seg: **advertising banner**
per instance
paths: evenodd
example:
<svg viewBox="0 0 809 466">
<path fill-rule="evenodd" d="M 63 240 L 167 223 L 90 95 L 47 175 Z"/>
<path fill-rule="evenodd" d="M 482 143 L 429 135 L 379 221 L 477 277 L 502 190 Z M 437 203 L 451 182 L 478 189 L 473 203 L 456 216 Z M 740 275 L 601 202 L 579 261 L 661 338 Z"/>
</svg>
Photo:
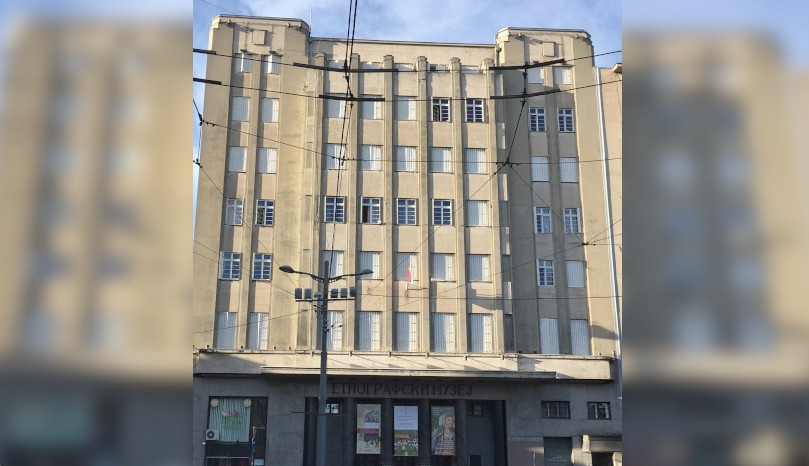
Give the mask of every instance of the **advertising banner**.
<svg viewBox="0 0 809 466">
<path fill-rule="evenodd" d="M 418 406 L 394 406 L 394 456 L 418 456 Z"/>
<path fill-rule="evenodd" d="M 455 410 L 453 406 L 431 406 L 431 455 L 455 456 Z"/>
<path fill-rule="evenodd" d="M 357 427 L 356 431 L 357 437 L 356 454 L 380 454 L 380 422 L 381 404 L 357 404 Z"/>
</svg>

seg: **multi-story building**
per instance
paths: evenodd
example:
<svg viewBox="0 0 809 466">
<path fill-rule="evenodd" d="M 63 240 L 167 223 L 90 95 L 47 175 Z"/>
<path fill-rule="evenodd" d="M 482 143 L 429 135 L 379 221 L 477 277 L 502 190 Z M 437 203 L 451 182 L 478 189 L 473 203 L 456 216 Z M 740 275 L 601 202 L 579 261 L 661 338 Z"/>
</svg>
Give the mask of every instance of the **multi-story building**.
<svg viewBox="0 0 809 466">
<path fill-rule="evenodd" d="M 197 465 L 314 464 L 320 357 L 316 305 L 295 299 L 294 289 L 319 287 L 309 276 L 280 272 L 279 265 L 321 276 L 328 260 L 332 277 L 370 269 L 373 274 L 334 283 L 335 287 L 357 287 L 357 299 L 331 302 L 328 309 L 327 464 L 381 465 L 620 464 L 619 320 L 615 267 L 605 243 L 613 218 L 607 168 L 606 134 L 616 135 L 615 104 L 603 105 L 602 90 L 619 84 L 593 65 L 593 47 L 586 31 L 509 28 L 497 32 L 494 44 L 425 43 L 313 38 L 306 23 L 297 19 L 217 16 L 212 23 L 207 69 L 194 251 L 194 458 Z"/>
</svg>

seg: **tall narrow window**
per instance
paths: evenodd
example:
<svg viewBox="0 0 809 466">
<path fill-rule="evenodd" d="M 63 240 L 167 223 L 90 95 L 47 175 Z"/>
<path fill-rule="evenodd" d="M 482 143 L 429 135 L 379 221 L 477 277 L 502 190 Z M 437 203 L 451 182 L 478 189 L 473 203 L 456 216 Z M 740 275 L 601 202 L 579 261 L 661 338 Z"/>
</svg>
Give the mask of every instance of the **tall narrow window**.
<svg viewBox="0 0 809 466">
<path fill-rule="evenodd" d="M 278 122 L 279 116 L 279 99 L 275 98 L 261 98 L 261 104 L 260 121 L 265 122 Z"/>
<path fill-rule="evenodd" d="M 465 173 L 478 174 L 486 173 L 486 164 L 485 149 L 477 149 L 471 148 L 465 150 Z"/>
<path fill-rule="evenodd" d="M 560 182 L 571 182 L 573 183 L 578 182 L 578 169 L 577 158 L 566 157 L 562 157 L 559 164 L 560 170 Z"/>
<path fill-rule="evenodd" d="M 585 287 L 585 278 L 584 261 L 567 261 L 567 281 L 568 287 Z"/>
<path fill-rule="evenodd" d="M 556 85 L 565 84 L 572 84 L 572 78 L 571 67 L 567 66 L 558 66 L 553 68 L 554 74 L 554 82 Z"/>
<path fill-rule="evenodd" d="M 548 157 L 531 157 L 531 165 L 532 181 L 537 182 L 545 182 L 549 181 L 548 161 Z"/>
<path fill-rule="evenodd" d="M 504 314 L 503 317 L 504 347 L 505 352 L 515 352 L 514 327 L 513 314 Z"/>
<path fill-rule="evenodd" d="M 375 251 L 362 251 L 360 257 L 360 270 L 372 270 L 372 274 L 363 276 L 364 279 L 381 279 L 381 252 Z"/>
<path fill-rule="evenodd" d="M 571 332 L 572 354 L 575 355 L 591 355 L 590 346 L 589 325 L 587 320 L 583 319 L 570 319 Z"/>
<path fill-rule="evenodd" d="M 432 121 L 449 122 L 450 120 L 450 107 L 448 98 L 432 98 Z"/>
<path fill-rule="evenodd" d="M 225 252 L 220 252 L 220 257 L 219 278 L 225 280 L 240 280 L 241 262 L 241 253 Z"/>
<path fill-rule="evenodd" d="M 455 352 L 455 324 L 454 326 L 455 315 L 450 313 L 432 313 L 432 351 L 437 352 Z"/>
<path fill-rule="evenodd" d="M 558 116 L 559 132 L 574 132 L 573 108 L 558 108 Z"/>
<path fill-rule="evenodd" d="M 231 104 L 231 121 L 248 121 L 249 107 L 249 97 L 244 97 L 236 96 L 232 97 Z"/>
<path fill-rule="evenodd" d="M 540 318 L 540 349 L 542 354 L 559 354 L 559 344 L 557 318 Z"/>
<path fill-rule="evenodd" d="M 344 251 L 332 250 L 324 250 L 323 253 L 322 260 L 324 263 L 329 260 L 329 276 L 334 277 L 343 274 L 344 266 L 343 262 L 344 256 Z"/>
<path fill-rule="evenodd" d="M 552 233 L 551 213 L 550 208 L 534 207 L 535 213 L 535 233 Z"/>
<path fill-rule="evenodd" d="M 410 96 L 396 96 L 396 119 L 401 121 L 416 120 L 416 97 Z"/>
<path fill-rule="evenodd" d="M 277 159 L 277 148 L 272 148 L 263 147 L 259 148 L 257 169 L 259 173 L 265 174 L 276 173 Z"/>
<path fill-rule="evenodd" d="M 580 210 L 577 208 L 564 208 L 564 219 L 565 233 L 570 234 L 581 233 L 580 222 Z"/>
<path fill-rule="evenodd" d="M 543 67 L 535 67 L 527 69 L 527 82 L 530 84 L 544 84 L 543 73 Z"/>
<path fill-rule="evenodd" d="M 346 146 L 343 144 L 326 144 L 326 168 L 330 170 L 345 169 Z"/>
<path fill-rule="evenodd" d="M 439 199 L 435 199 L 432 201 L 433 205 L 433 225 L 452 225 L 452 200 Z"/>
<path fill-rule="evenodd" d="M 554 279 L 553 260 L 537 260 L 537 280 L 538 286 L 554 286 Z"/>
<path fill-rule="evenodd" d="M 406 312 L 395 312 L 396 320 L 396 326 L 395 330 L 396 334 L 396 350 L 412 352 L 418 350 L 418 314 Z"/>
<path fill-rule="evenodd" d="M 431 160 L 430 161 L 430 171 L 435 172 L 443 172 L 447 173 L 452 172 L 451 165 L 451 148 L 432 147 L 430 151 Z"/>
<path fill-rule="evenodd" d="M 225 224 L 230 225 L 241 225 L 243 221 L 243 199 L 226 199 L 226 207 Z"/>
<path fill-rule="evenodd" d="M 417 220 L 416 213 L 416 199 L 397 199 L 397 224 L 404 225 L 415 225 Z"/>
<path fill-rule="evenodd" d="M 418 262 L 416 253 L 405 253 L 397 252 L 395 258 L 395 269 L 394 280 L 408 280 L 415 281 L 418 279 L 417 270 Z"/>
<path fill-rule="evenodd" d="M 268 349 L 269 313 L 262 313 L 253 312 L 248 313 L 247 346 L 248 349 L 257 350 L 264 350 Z"/>
<path fill-rule="evenodd" d="M 466 122 L 484 122 L 484 110 L 483 99 L 466 99 Z"/>
<path fill-rule="evenodd" d="M 381 222 L 381 198 L 362 198 L 361 213 L 361 223 L 380 224 Z"/>
<path fill-rule="evenodd" d="M 338 197 L 328 196 L 325 198 L 324 219 L 325 223 L 345 223 L 345 197 Z"/>
<path fill-rule="evenodd" d="M 416 168 L 416 147 L 404 146 L 396 146 L 395 151 L 396 171 L 402 171 L 413 172 Z"/>
<path fill-rule="evenodd" d="M 374 311 L 359 311 L 357 316 L 358 324 L 358 340 L 357 349 L 363 351 L 380 351 L 380 312 Z"/>
<path fill-rule="evenodd" d="M 454 281 L 454 254 L 434 253 L 436 254 L 431 254 L 431 279 L 438 281 Z"/>
<path fill-rule="evenodd" d="M 467 280 L 471 282 L 487 282 L 491 281 L 490 262 L 490 255 L 470 254 L 468 257 L 468 275 Z"/>
<path fill-rule="evenodd" d="M 281 63 L 279 55 L 266 55 L 262 57 L 263 72 L 267 74 L 280 74 Z"/>
<path fill-rule="evenodd" d="M 253 55 L 246 53 L 239 53 L 234 56 L 233 62 L 234 68 L 234 72 L 241 73 L 247 73 L 251 72 L 252 67 Z"/>
<path fill-rule="evenodd" d="M 246 163 L 247 147 L 230 147 L 228 154 L 228 172 L 246 172 Z"/>
<path fill-rule="evenodd" d="M 532 132 L 542 132 L 546 131 L 545 112 L 544 108 L 535 107 L 531 107 L 529 110 L 529 130 Z"/>
<path fill-rule="evenodd" d="M 214 346 L 217 349 L 235 349 L 236 345 L 236 334 L 238 318 L 238 314 L 235 312 L 217 312 L 216 315 L 215 331 Z"/>
<path fill-rule="evenodd" d="M 469 200 L 466 205 L 466 226 L 488 226 L 488 201 L 473 201 Z"/>
<path fill-rule="evenodd" d="M 343 344 L 343 311 L 334 311 L 330 310 L 327 314 L 327 325 L 328 331 L 326 340 L 327 344 L 327 350 L 342 350 Z"/>
<path fill-rule="evenodd" d="M 378 145 L 361 145 L 361 170 L 370 171 L 377 171 L 381 170 L 382 146 Z"/>
<path fill-rule="evenodd" d="M 362 105 L 361 116 L 364 119 L 382 119 L 382 104 L 381 100 L 379 101 L 362 101 Z M 361 97 L 370 98 L 377 98 L 381 99 L 383 96 L 373 95 L 364 95 Z"/>
<path fill-rule="evenodd" d="M 492 324 L 491 314 L 469 314 L 469 352 L 474 353 L 490 353 L 493 351 Z"/>
<path fill-rule="evenodd" d="M 272 254 L 266 253 L 253 253 L 253 280 L 270 280 L 272 275 Z"/>
<path fill-rule="evenodd" d="M 345 116 L 346 104 L 346 100 L 332 99 L 325 99 L 326 110 L 326 114 L 328 118 L 342 118 Z"/>
<path fill-rule="evenodd" d="M 274 224 L 274 200 L 257 200 L 256 209 L 256 225 L 270 226 Z"/>
</svg>

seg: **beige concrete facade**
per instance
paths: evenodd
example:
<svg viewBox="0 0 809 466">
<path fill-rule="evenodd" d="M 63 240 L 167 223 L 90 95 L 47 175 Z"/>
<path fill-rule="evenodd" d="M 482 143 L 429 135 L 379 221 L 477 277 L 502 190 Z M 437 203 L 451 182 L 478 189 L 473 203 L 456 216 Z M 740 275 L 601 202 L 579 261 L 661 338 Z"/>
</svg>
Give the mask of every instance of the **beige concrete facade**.
<svg viewBox="0 0 809 466">
<path fill-rule="evenodd" d="M 620 155 L 620 94 L 605 97 L 608 77 L 593 65 L 593 47 L 585 31 L 506 28 L 497 33 L 494 44 L 446 44 L 313 38 L 302 20 L 219 16 L 212 23 L 206 79 L 222 82 L 206 86 L 195 241 L 194 324 L 195 380 L 195 464 L 209 464 L 214 447 L 199 444 L 209 426 L 206 411 L 210 397 L 268 396 L 270 409 L 285 421 L 280 432 L 267 425 L 266 453 L 292 459 L 287 464 L 311 464 L 311 418 L 285 411 L 272 398 L 280 393 L 305 412 L 306 397 L 316 396 L 319 361 L 317 318 L 312 304 L 295 302 L 293 288 L 318 288 L 309 277 L 279 272 L 280 265 L 320 275 L 327 251 L 343 251 L 341 275 L 360 271 L 363 252 L 379 252 L 378 273 L 372 278 L 342 280 L 333 287 L 357 286 L 357 300 L 331 302 L 328 310 L 343 312 L 329 357 L 329 380 L 354 384 L 370 381 L 469 382 L 468 400 L 484 400 L 491 409 L 495 435 L 490 451 L 474 452 L 475 413 L 462 417 L 466 404 L 456 406 L 459 433 L 466 435 L 449 463 L 421 450 L 418 464 L 520 464 L 542 457 L 545 438 L 569 438 L 575 464 L 600 464 L 585 445 L 611 444 L 598 438 L 620 439 L 620 400 L 617 390 L 617 345 L 616 260 L 602 243 L 610 224 L 620 217 L 620 200 L 610 199 L 610 187 L 620 186 L 620 160 L 603 161 Z M 352 96 L 382 96 L 383 102 L 348 102 L 345 119 L 329 113 L 338 103 L 320 96 L 347 92 L 344 73 L 321 68 L 339 68 L 349 52 L 352 72 L 348 74 Z M 348 437 L 333 464 L 409 464 L 390 454 L 382 421 L 383 451 L 374 459 L 354 454 Z M 543 83 L 530 82 L 521 70 L 500 70 L 496 67 L 549 61 L 567 59 L 565 70 L 542 66 Z M 373 350 L 364 347 L 360 312 L 377 312 L 379 322 Z M 543 419 L 541 405 L 547 399 L 570 401 L 571 413 L 566 419 Z M 271 279 L 255 279 L 254 253 L 272 254 Z M 241 253 L 240 276 L 222 278 L 223 253 Z M 274 200 L 274 217 L 271 227 L 256 221 L 258 200 Z M 610 403 L 610 420 L 588 419 L 588 402 Z M 550 232 L 537 234 L 534 208 L 550 208 Z M 364 198 L 379 199 L 379 221 L 369 222 L 361 212 Z M 396 271 L 400 253 L 416 254 L 411 264 L 412 284 Z M 347 147 L 343 169 L 333 169 L 329 145 L 342 143 Z M 231 147 L 246 147 L 245 167 L 234 171 L 227 157 Z M 398 202 L 415 199 L 415 224 L 403 224 Z M 435 225 L 434 199 L 448 201 L 449 224 Z M 277 121 L 263 121 L 261 98 L 277 99 Z M 234 121 L 233 97 L 248 97 L 247 121 Z M 228 225 L 228 198 L 242 203 L 241 224 Z M 540 285 L 537 261 L 552 261 L 553 281 Z M 483 121 L 468 121 L 469 99 L 481 99 Z M 478 170 L 464 164 L 467 148 L 484 150 Z M 449 121 L 434 121 L 436 98 L 447 99 Z M 578 231 L 565 233 L 565 211 L 578 208 Z M 572 130 L 559 131 L 558 109 L 572 109 Z M 334 212 L 327 198 L 343 198 L 344 218 L 328 222 Z M 398 103 L 405 96 L 413 98 L 411 119 L 400 119 Z M 276 149 L 275 169 L 265 171 L 261 148 Z M 416 148 L 411 167 L 396 164 L 403 147 Z M 574 179 L 562 178 L 562 159 L 576 158 Z M 433 148 L 448 148 L 450 162 L 433 166 Z M 357 400 L 333 386 L 331 396 L 351 408 Z M 266 341 L 260 337 L 254 313 L 267 314 Z M 532 109 L 544 109 L 544 128 L 539 131 L 531 121 Z M 403 335 L 401 313 L 410 313 L 415 320 Z M 441 326 L 446 334 L 435 334 L 437 314 L 449 315 Z M 526 99 L 494 97 L 554 91 Z M 567 268 L 582 265 L 583 277 L 573 274 L 569 284 Z M 360 162 L 365 151 L 378 151 L 374 162 Z M 437 267 L 435 254 L 443 254 L 452 266 Z M 245 69 L 239 53 L 251 54 L 249 73 Z M 263 69 L 269 56 L 278 56 L 279 65 Z M 299 431 L 301 441 L 278 441 Z M 379 395 L 385 413 L 392 398 Z M 433 405 L 421 396 L 424 411 Z"/>
</svg>

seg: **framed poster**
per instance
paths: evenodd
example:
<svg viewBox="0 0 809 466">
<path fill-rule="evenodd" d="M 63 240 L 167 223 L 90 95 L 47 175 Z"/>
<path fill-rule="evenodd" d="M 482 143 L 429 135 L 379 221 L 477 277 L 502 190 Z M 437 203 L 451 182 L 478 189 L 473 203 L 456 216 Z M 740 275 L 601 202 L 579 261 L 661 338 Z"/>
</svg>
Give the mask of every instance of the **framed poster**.
<svg viewBox="0 0 809 466">
<path fill-rule="evenodd" d="M 381 404 L 359 404 L 357 405 L 356 454 L 380 454 L 380 422 Z"/>
<path fill-rule="evenodd" d="M 453 406 L 431 406 L 431 455 L 455 456 L 455 410 Z"/>
<path fill-rule="evenodd" d="M 394 456 L 418 456 L 418 406 L 394 406 Z"/>
</svg>

